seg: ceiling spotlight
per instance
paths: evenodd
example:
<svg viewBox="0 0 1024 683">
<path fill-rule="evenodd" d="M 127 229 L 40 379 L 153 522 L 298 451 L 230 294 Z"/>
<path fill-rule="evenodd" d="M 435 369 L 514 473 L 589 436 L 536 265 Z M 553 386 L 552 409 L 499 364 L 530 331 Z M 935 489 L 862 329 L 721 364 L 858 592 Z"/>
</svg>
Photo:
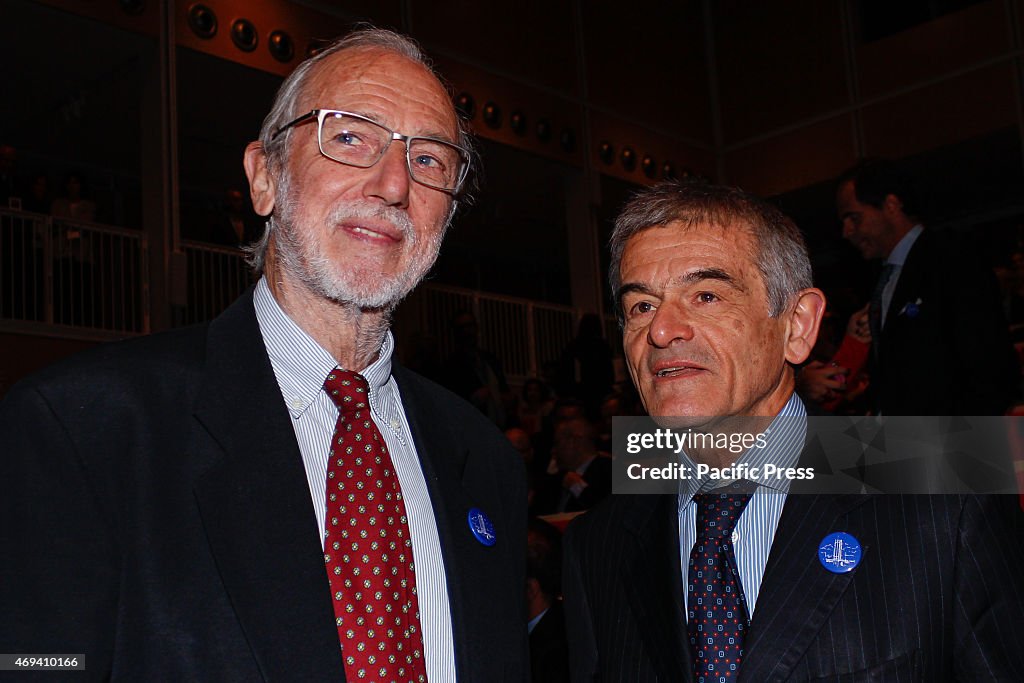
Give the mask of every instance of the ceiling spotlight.
<svg viewBox="0 0 1024 683">
<path fill-rule="evenodd" d="M 492 101 L 486 102 L 482 111 L 482 116 L 485 123 L 490 127 L 495 129 L 501 127 L 501 111 L 499 106 Z"/>
<path fill-rule="evenodd" d="M 202 4 L 197 3 L 190 6 L 188 13 L 188 24 L 192 31 L 199 37 L 205 39 L 210 39 L 216 34 L 218 26 L 216 14 L 208 7 Z"/>
<path fill-rule="evenodd" d="M 521 135 L 525 134 L 527 126 L 527 120 L 525 115 L 523 112 L 516 110 L 511 113 L 510 118 L 510 127 L 517 135 Z"/>
<path fill-rule="evenodd" d="M 539 140 L 543 142 L 550 140 L 551 134 L 551 123 L 546 119 L 539 119 L 536 125 L 536 134 Z"/>
<path fill-rule="evenodd" d="M 258 33 L 253 23 L 246 19 L 238 19 L 233 22 L 231 29 L 231 38 L 236 47 L 244 51 L 249 52 L 253 51 L 257 47 L 258 41 Z"/>
<path fill-rule="evenodd" d="M 475 112 L 475 103 L 473 98 L 468 92 L 463 92 L 458 94 L 455 100 L 455 105 L 458 115 L 465 120 L 471 120 Z"/>
<path fill-rule="evenodd" d="M 654 159 L 651 155 L 645 155 L 641 161 L 641 168 L 644 175 L 649 178 L 655 178 L 658 170 L 657 165 Z"/>
<path fill-rule="evenodd" d="M 630 171 L 634 170 L 636 166 L 636 155 L 634 151 L 631 147 L 624 147 L 620 155 L 620 160 L 622 165 L 625 170 Z"/>
<path fill-rule="evenodd" d="M 290 36 L 282 30 L 274 30 L 268 37 L 268 48 L 271 54 L 277 61 L 285 63 L 291 61 L 294 56 L 294 44 Z"/>
</svg>

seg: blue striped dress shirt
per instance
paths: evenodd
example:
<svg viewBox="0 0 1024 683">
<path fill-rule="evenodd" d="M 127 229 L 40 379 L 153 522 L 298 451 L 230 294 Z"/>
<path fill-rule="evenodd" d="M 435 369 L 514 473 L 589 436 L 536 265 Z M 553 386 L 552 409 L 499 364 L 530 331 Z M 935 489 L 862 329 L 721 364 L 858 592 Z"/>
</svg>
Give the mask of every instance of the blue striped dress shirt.
<svg viewBox="0 0 1024 683">
<path fill-rule="evenodd" d="M 753 617 L 760 585 L 790 483 L 787 478 L 758 480 L 758 485 L 749 503 L 738 519 L 732 538 L 741 585 L 746 599 L 749 615 Z M 738 459 L 736 464 L 761 468 L 769 462 L 784 468 L 795 467 L 803 448 L 806 431 L 806 409 L 795 393 L 765 431 L 766 446 L 762 448 L 751 448 Z M 690 553 L 696 541 L 696 503 L 693 498 L 695 494 L 707 491 L 716 482 L 694 479 L 681 480 L 678 504 L 681 573 L 683 580 L 684 608 L 687 598 L 686 586 Z"/>
</svg>

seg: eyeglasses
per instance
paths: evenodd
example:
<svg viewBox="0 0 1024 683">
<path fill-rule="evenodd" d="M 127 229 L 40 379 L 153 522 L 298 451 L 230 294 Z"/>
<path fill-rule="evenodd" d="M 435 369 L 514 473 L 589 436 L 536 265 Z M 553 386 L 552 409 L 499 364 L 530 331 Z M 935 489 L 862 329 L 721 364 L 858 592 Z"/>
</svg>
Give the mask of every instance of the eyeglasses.
<svg viewBox="0 0 1024 683">
<path fill-rule="evenodd" d="M 378 163 L 395 139 L 405 142 L 407 168 L 412 179 L 425 186 L 453 194 L 459 191 L 469 170 L 470 156 L 466 150 L 449 142 L 430 137 L 403 135 L 365 117 L 344 111 L 315 109 L 280 127 L 273 135 L 273 140 L 289 128 L 314 119 L 317 123 L 319 151 L 326 157 L 343 164 L 360 168 L 369 168 Z"/>
</svg>

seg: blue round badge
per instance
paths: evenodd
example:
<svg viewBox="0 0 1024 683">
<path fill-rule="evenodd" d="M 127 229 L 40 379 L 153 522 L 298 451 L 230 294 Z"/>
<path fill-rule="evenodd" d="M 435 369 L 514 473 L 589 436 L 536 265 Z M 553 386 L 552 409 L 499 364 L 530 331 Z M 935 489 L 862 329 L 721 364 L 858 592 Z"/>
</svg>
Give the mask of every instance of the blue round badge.
<svg viewBox="0 0 1024 683">
<path fill-rule="evenodd" d="M 486 514 L 476 507 L 469 510 L 468 519 L 469 528 L 478 542 L 485 546 L 490 547 L 495 545 L 496 541 L 495 529 L 493 524 Z"/>
<path fill-rule="evenodd" d="M 862 556 L 862 550 L 860 542 L 852 535 L 842 532 L 834 532 L 825 537 L 819 545 L 818 556 L 823 568 L 838 574 L 847 573 L 855 569 L 861 560 Z"/>
<path fill-rule="evenodd" d="M 915 318 L 920 314 L 920 309 L 918 305 L 914 303 L 911 303 L 906 306 L 906 313 L 907 317 L 911 318 Z"/>
</svg>

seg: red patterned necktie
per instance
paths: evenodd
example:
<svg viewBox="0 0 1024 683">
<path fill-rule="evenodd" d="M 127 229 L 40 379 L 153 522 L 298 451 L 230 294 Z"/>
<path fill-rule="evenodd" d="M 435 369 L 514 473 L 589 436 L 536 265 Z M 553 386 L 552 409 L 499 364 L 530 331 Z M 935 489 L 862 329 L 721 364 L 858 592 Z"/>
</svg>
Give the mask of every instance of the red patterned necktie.
<svg viewBox="0 0 1024 683">
<path fill-rule="evenodd" d="M 367 381 L 358 373 L 333 369 L 323 387 L 340 410 L 331 446 L 327 473 L 324 553 L 347 681 L 427 681 L 410 535 L 403 496 L 386 444 L 370 415 Z"/>
<path fill-rule="evenodd" d="M 752 484 L 745 480 L 714 491 L 693 496 L 697 504 L 696 528 L 697 538 L 690 555 L 687 588 L 687 630 L 694 659 L 695 679 L 697 683 L 724 683 L 737 680 L 743 651 L 743 642 L 748 623 L 747 610 L 737 571 L 731 536 L 740 515 L 750 499 Z"/>
</svg>

